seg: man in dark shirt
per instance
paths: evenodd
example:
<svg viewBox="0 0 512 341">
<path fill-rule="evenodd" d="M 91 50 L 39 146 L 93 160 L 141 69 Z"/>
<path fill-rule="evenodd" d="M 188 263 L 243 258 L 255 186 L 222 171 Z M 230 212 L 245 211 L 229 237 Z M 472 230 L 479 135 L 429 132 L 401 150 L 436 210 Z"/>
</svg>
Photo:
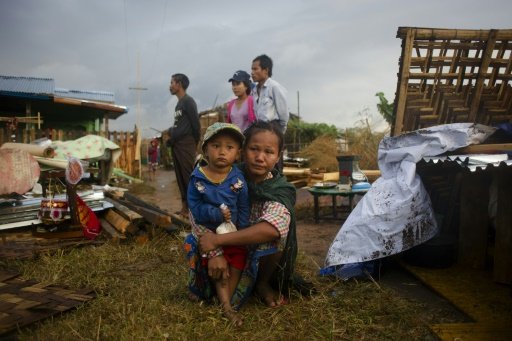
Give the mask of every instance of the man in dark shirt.
<svg viewBox="0 0 512 341">
<path fill-rule="evenodd" d="M 190 175 L 193 169 L 195 160 L 197 147 L 200 137 L 200 124 L 197 110 L 197 106 L 193 98 L 185 92 L 189 85 L 189 80 L 187 76 L 183 74 L 175 74 L 171 76 L 170 93 L 177 96 L 178 102 L 175 108 L 174 119 L 174 125 L 169 130 L 169 137 L 168 144 L 170 145 L 178 186 L 180 191 L 182 206 L 179 214 L 188 218 L 187 189 Z"/>
</svg>

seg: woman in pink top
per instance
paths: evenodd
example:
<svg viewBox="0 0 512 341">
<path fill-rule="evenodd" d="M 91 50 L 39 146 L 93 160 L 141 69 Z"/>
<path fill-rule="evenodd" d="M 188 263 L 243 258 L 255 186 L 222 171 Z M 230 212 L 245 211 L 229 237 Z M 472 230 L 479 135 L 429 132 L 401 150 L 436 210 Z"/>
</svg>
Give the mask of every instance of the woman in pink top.
<svg viewBox="0 0 512 341">
<path fill-rule="evenodd" d="M 254 106 L 253 97 L 249 95 L 251 86 L 250 76 L 246 71 L 238 70 L 229 80 L 232 85 L 232 91 L 238 97 L 227 103 L 227 115 L 226 120 L 228 123 L 232 123 L 238 126 L 243 133 L 256 119 L 254 111 Z"/>
</svg>

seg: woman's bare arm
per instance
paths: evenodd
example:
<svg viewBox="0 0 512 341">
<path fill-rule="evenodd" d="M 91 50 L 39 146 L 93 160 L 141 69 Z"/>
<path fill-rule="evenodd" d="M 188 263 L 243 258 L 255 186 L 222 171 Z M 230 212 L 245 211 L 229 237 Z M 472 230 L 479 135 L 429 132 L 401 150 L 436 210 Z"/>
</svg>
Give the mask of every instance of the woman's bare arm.
<svg viewBox="0 0 512 341">
<path fill-rule="evenodd" d="M 199 237 L 199 242 L 202 252 L 207 252 L 223 246 L 239 246 L 263 243 L 272 241 L 280 237 L 280 234 L 278 230 L 268 222 L 263 221 L 249 227 L 230 233 L 222 234 L 206 233 Z"/>
</svg>

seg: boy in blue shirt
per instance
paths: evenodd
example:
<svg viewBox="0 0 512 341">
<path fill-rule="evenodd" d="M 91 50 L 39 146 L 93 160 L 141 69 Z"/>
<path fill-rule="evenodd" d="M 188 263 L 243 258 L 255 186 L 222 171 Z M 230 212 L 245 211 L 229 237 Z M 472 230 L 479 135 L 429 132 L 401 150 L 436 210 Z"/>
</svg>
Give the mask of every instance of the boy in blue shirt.
<svg viewBox="0 0 512 341">
<path fill-rule="evenodd" d="M 193 231 L 194 235 L 210 231 L 216 233 L 226 233 L 216 228 L 224 222 L 233 222 L 236 228 L 243 228 L 248 226 L 250 209 L 247 184 L 241 171 L 233 165 L 240 157 L 244 136 L 238 127 L 234 124 L 217 122 L 208 127 L 205 133 L 201 147 L 207 164 L 205 165 L 200 164 L 193 170 L 188 187 L 187 197 Z M 215 281 L 215 288 L 225 316 L 238 326 L 242 324 L 242 320 L 234 311 L 231 305 L 231 299 L 245 265 L 247 249 L 241 246 L 229 246 L 203 255 L 205 261 L 218 255 L 223 254 L 229 265 L 229 277 Z M 221 204 L 225 204 L 227 208 L 222 209 Z"/>
</svg>

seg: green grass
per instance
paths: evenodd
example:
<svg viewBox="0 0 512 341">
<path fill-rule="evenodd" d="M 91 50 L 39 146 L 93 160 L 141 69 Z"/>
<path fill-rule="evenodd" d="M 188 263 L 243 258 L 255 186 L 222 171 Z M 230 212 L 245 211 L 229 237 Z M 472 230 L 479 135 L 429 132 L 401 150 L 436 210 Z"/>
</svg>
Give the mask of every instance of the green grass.
<svg viewBox="0 0 512 341">
<path fill-rule="evenodd" d="M 255 299 L 248 302 L 241 310 L 245 324 L 237 330 L 222 316 L 218 306 L 190 302 L 187 297 L 186 280 L 187 267 L 182 248 L 182 237 L 157 231 L 151 240 L 146 245 L 138 245 L 132 241 L 122 245 L 114 245 L 108 242 L 99 246 L 89 246 L 43 255 L 32 261 L 0 261 L 0 266 L 5 269 L 15 269 L 22 273 L 23 278 L 47 282 L 76 289 L 86 287 L 95 290 L 97 297 L 76 309 L 31 325 L 17 333 L 21 340 L 167 340 L 227 339 L 240 340 L 287 340 L 291 338 L 301 340 L 415 340 L 428 338 L 430 333 L 426 324 L 420 317 L 421 305 L 402 299 L 390 291 L 381 289 L 371 282 L 343 282 L 317 277 L 315 268 L 304 254 L 299 255 L 297 267 L 301 275 L 315 283 L 318 293 L 311 297 L 292 296 L 290 304 L 279 308 L 267 308 Z"/>
</svg>

